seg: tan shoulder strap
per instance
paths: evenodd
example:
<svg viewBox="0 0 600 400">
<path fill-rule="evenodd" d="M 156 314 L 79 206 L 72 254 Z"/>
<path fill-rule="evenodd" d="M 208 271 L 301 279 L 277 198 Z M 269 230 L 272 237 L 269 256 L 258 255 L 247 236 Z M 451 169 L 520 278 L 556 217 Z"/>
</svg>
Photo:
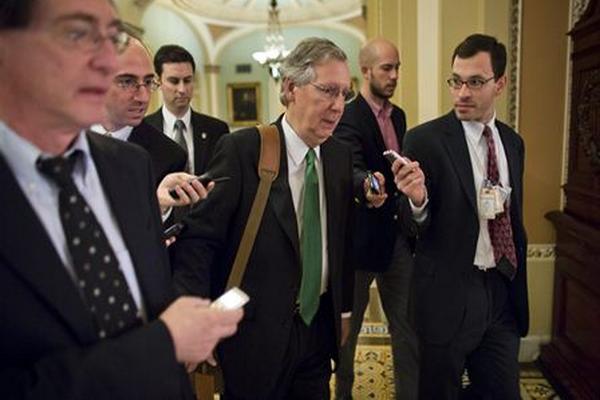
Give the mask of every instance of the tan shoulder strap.
<svg viewBox="0 0 600 400">
<path fill-rule="evenodd" d="M 260 180 L 258 188 L 252 206 L 234 262 L 227 284 L 226 289 L 236 286 L 240 286 L 246 267 L 248 259 L 252 249 L 263 214 L 269 194 L 272 183 L 277 177 L 279 171 L 280 161 L 280 139 L 277 126 L 273 125 L 260 125 L 258 128 L 260 135 L 261 142 L 260 155 L 258 166 L 258 173 Z"/>
</svg>

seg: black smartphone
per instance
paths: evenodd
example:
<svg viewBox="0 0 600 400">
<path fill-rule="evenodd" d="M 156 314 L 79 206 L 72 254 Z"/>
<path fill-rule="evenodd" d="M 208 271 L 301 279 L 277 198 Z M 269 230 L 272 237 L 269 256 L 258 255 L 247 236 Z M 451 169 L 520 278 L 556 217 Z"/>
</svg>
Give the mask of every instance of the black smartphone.
<svg viewBox="0 0 600 400">
<path fill-rule="evenodd" d="M 210 175 L 209 175 L 205 173 L 195 178 L 195 180 L 199 180 L 202 185 L 206 186 L 210 181 L 217 183 L 226 181 L 230 180 L 230 177 L 226 176 L 214 178 L 211 178 Z M 173 199 L 178 200 L 179 196 L 176 191 L 173 189 L 169 191 L 169 194 Z"/>
<path fill-rule="evenodd" d="M 174 237 L 180 234 L 184 228 L 185 224 L 180 222 L 173 225 L 172 225 L 165 230 L 164 229 L 163 235 L 163 239 L 166 240 L 172 237 Z"/>
<path fill-rule="evenodd" d="M 400 160 L 402 164 L 406 165 L 409 161 L 404 157 L 394 150 L 387 150 L 383 152 L 383 156 L 392 164 L 395 160 Z"/>
<path fill-rule="evenodd" d="M 370 172 L 368 172 L 367 177 L 369 188 L 369 189 L 372 193 L 377 195 L 381 193 L 381 188 L 378 179 Z"/>
</svg>

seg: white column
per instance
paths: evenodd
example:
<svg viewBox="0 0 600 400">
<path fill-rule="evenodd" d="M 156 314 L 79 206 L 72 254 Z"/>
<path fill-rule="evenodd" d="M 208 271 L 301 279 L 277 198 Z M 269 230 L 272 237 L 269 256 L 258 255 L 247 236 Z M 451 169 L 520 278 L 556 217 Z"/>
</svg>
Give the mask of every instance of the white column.
<svg viewBox="0 0 600 400">
<path fill-rule="evenodd" d="M 419 0 L 417 11 L 417 73 L 419 98 L 418 103 L 418 124 L 440 116 L 440 111 L 441 95 L 442 83 L 440 67 L 440 23 L 440 0 Z"/>
</svg>

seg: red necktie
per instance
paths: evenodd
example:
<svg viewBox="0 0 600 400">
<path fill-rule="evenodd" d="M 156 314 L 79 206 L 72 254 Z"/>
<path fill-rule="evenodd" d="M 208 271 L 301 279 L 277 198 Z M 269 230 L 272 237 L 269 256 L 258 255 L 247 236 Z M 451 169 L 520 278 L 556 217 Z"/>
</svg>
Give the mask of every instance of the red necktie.
<svg viewBox="0 0 600 400">
<path fill-rule="evenodd" d="M 509 206 L 507 201 L 504 206 L 504 210 L 501 214 L 497 214 L 495 219 L 488 220 L 488 229 L 493 249 L 495 262 L 498 270 L 512 280 L 516 273 L 517 264 L 516 255 L 510 218 Z M 495 185 L 501 185 L 499 177 L 499 173 L 494 140 L 491 129 L 486 125 L 483 132 L 483 136 L 485 137 L 488 149 L 487 176 L 488 180 Z"/>
</svg>

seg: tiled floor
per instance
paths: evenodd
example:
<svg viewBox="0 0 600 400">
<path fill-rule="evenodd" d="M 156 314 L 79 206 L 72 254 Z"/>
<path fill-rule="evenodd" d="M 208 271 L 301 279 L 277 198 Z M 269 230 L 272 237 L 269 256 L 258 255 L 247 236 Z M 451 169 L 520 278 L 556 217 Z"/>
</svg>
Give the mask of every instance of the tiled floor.
<svg viewBox="0 0 600 400">
<path fill-rule="evenodd" d="M 394 398 L 393 375 L 391 352 L 386 326 L 381 323 L 375 323 L 366 321 L 364 325 L 359 341 L 355 363 L 355 384 L 353 390 L 353 400 L 386 400 Z M 541 372 L 533 363 L 521 366 L 521 395 L 523 400 L 556 400 L 560 398 Z M 332 394 L 335 382 L 332 378 Z"/>
</svg>

